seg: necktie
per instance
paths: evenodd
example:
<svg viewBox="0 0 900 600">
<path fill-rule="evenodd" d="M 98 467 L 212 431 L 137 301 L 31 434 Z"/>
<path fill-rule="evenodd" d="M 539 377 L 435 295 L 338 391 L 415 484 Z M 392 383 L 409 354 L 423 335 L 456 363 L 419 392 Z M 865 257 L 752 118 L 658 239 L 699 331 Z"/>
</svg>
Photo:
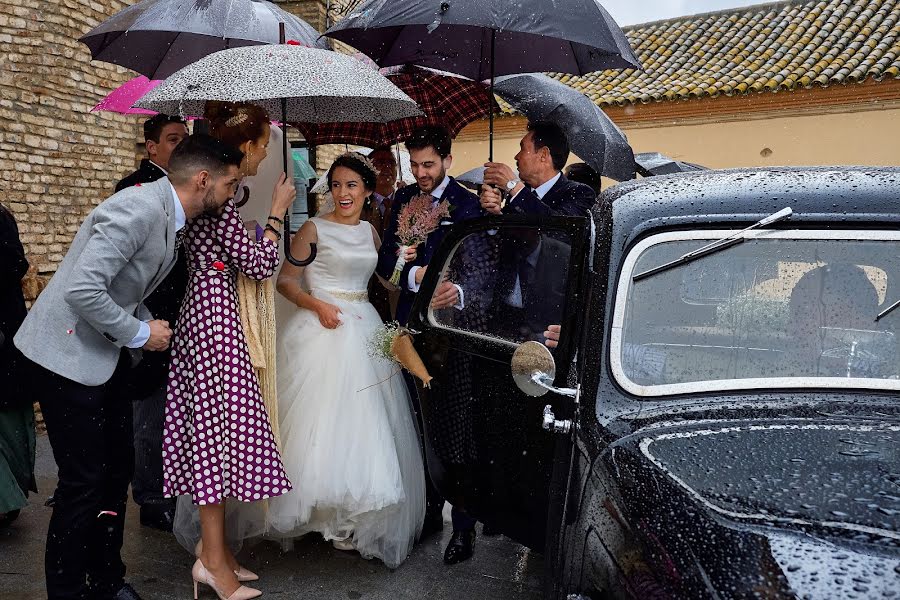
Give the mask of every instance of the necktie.
<svg viewBox="0 0 900 600">
<path fill-rule="evenodd" d="M 181 248 L 183 244 L 184 236 L 185 238 L 186 227 L 182 227 L 179 231 L 176 232 L 175 240 L 174 253 L 177 255 Z"/>
</svg>

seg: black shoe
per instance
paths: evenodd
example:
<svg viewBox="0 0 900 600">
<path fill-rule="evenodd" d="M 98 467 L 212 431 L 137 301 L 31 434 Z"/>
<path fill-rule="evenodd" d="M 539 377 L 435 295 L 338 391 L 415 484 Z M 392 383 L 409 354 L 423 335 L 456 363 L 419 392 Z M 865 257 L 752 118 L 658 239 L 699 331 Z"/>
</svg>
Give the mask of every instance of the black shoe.
<svg viewBox="0 0 900 600">
<path fill-rule="evenodd" d="M 175 507 L 169 504 L 145 504 L 140 507 L 140 523 L 144 526 L 167 532 L 172 532 L 175 515 Z"/>
<path fill-rule="evenodd" d="M 128 584 L 124 584 L 122 588 L 111 598 L 114 600 L 141 600 L 141 598 L 133 588 Z"/>
<path fill-rule="evenodd" d="M 467 560 L 473 556 L 476 534 L 475 529 L 468 531 L 454 531 L 444 555 L 444 564 L 451 565 Z"/>
<path fill-rule="evenodd" d="M 0 514 L 0 529 L 10 526 L 18 517 L 20 513 L 20 510 L 14 510 L 4 514 Z"/>
<path fill-rule="evenodd" d="M 419 539 L 422 540 L 430 536 L 441 532 L 444 525 L 442 511 L 437 511 L 433 513 L 426 513 Z"/>
<path fill-rule="evenodd" d="M 482 527 L 482 535 L 487 537 L 491 537 L 501 535 L 502 532 L 497 528 L 489 524 L 484 523 Z"/>
</svg>

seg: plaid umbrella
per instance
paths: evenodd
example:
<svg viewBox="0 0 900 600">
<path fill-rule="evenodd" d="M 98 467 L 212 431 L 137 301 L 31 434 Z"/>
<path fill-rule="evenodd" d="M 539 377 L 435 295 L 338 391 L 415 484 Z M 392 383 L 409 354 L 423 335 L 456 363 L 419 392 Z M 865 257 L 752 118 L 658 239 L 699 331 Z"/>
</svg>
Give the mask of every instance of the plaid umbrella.
<svg viewBox="0 0 900 600">
<path fill-rule="evenodd" d="M 407 118 L 385 123 L 357 122 L 333 122 L 320 124 L 302 123 L 295 124 L 310 145 L 332 144 L 351 144 L 373 148 L 402 141 L 421 126 L 435 125 L 445 127 L 454 138 L 462 128 L 471 122 L 488 116 L 488 106 L 492 106 L 495 111 L 500 109 L 494 100 L 490 102 L 489 90 L 484 84 L 437 71 L 408 66 L 397 69 L 386 69 L 382 71 L 392 83 L 414 100 L 424 112 L 424 116 Z"/>
</svg>

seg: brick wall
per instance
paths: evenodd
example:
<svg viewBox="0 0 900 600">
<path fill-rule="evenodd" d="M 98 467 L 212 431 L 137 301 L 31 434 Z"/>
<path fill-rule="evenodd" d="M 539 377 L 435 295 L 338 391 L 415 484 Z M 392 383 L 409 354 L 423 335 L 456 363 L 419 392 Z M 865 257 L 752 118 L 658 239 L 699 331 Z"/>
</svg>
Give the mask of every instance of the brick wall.
<svg viewBox="0 0 900 600">
<path fill-rule="evenodd" d="M 92 1 L 88 0 L 0 0 L 0 198 L 15 214 L 29 260 L 42 273 L 54 273 L 79 226 L 89 211 L 111 193 L 115 182 L 134 168 L 140 118 L 88 112 L 100 98 L 132 76 L 126 70 L 101 63 L 91 63 L 88 50 L 76 40 L 101 21 L 129 4 L 119 0 Z"/>
</svg>

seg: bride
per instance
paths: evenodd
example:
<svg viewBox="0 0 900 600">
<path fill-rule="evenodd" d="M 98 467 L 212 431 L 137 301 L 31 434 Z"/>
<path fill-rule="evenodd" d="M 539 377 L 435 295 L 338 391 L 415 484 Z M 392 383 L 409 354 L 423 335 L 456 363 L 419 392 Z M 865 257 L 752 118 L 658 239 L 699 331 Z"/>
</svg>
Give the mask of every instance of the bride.
<svg viewBox="0 0 900 600">
<path fill-rule="evenodd" d="M 294 490 L 270 501 L 266 515 L 267 537 L 281 538 L 285 544 L 306 533 L 319 532 L 341 550 L 357 550 L 364 558 L 377 557 L 393 569 L 406 559 L 421 529 L 425 508 L 423 463 L 407 390 L 397 364 L 371 355 L 368 342 L 382 321 L 368 300 L 367 287 L 376 265 L 380 241 L 373 227 L 359 218 L 367 198 L 375 189 L 377 172 L 367 158 L 357 153 L 340 155 L 328 172 L 329 187 L 334 200 L 334 210 L 305 222 L 292 242 L 292 254 L 307 257 L 310 243 L 317 243 L 318 255 L 312 264 L 302 269 L 284 261 L 277 280 L 277 291 L 295 306 L 280 323 L 277 341 L 277 372 L 283 459 L 288 476 L 295 484 Z M 406 259 L 413 260 L 416 252 L 412 249 Z"/>
</svg>

